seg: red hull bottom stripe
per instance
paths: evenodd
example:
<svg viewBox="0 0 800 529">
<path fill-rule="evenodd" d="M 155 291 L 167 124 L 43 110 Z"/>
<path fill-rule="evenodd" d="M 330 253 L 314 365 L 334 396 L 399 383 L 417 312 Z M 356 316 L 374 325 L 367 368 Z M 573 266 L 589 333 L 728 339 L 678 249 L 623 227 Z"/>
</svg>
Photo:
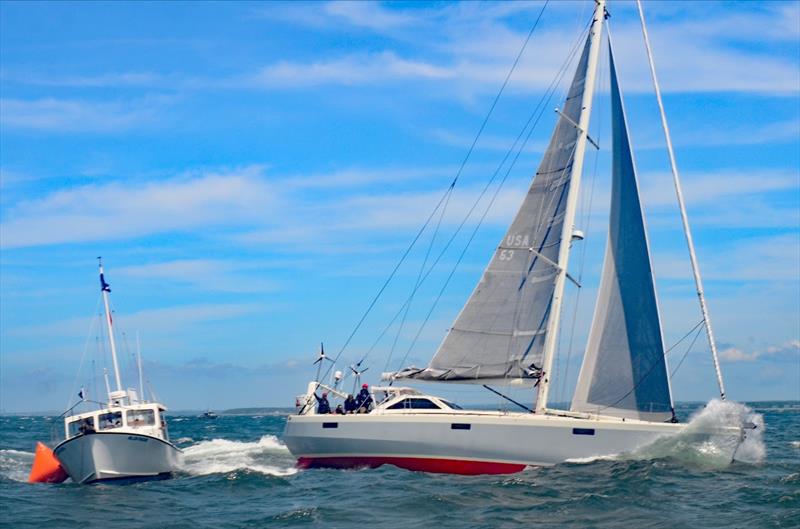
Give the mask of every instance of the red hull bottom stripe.
<svg viewBox="0 0 800 529">
<path fill-rule="evenodd" d="M 298 468 L 336 468 L 343 469 L 366 468 L 377 468 L 387 463 L 408 470 L 435 473 L 445 473 L 467 475 L 494 474 L 508 474 L 522 471 L 526 465 L 520 464 L 435 458 L 400 457 L 381 456 L 352 457 L 299 457 L 298 462 Z"/>
</svg>

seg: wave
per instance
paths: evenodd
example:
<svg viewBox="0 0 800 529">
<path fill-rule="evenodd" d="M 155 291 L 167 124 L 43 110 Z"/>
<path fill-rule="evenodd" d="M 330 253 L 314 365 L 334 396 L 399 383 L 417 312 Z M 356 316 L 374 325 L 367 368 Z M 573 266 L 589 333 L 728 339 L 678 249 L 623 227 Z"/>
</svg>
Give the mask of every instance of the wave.
<svg viewBox="0 0 800 529">
<path fill-rule="evenodd" d="M 693 414 L 684 429 L 678 434 L 660 438 L 632 452 L 613 455 L 594 456 L 569 459 L 566 463 L 581 464 L 593 463 L 597 461 L 644 460 L 667 459 L 690 466 L 713 469 L 725 468 L 735 461 L 753 464 L 762 463 L 767 452 L 763 441 L 764 423 L 762 416 L 743 404 L 715 399 Z M 734 428 L 744 428 L 745 435 L 743 441 L 735 432 Z"/>
<path fill-rule="evenodd" d="M 285 445 L 275 435 L 265 435 L 255 442 L 246 442 L 223 439 L 214 439 L 197 443 L 184 449 L 183 470 L 191 475 L 203 475 L 229 473 L 239 471 L 252 471 L 271 476 L 287 476 L 297 473 L 297 469 Z"/>
<path fill-rule="evenodd" d="M 764 424 L 762 415 L 754 412 L 751 408 L 739 403 L 714 399 L 692 415 L 685 429 L 676 435 L 658 439 L 652 443 L 633 452 L 630 456 L 635 459 L 656 459 L 667 458 L 695 466 L 718 469 L 726 467 L 734 461 L 753 464 L 761 463 L 767 454 L 763 440 Z M 739 428 L 745 433 L 743 439 L 731 430 Z"/>
<path fill-rule="evenodd" d="M 2 449 L 0 452 L 0 477 L 16 481 L 27 482 L 31 467 L 34 457 L 34 453 L 9 449 Z"/>
</svg>

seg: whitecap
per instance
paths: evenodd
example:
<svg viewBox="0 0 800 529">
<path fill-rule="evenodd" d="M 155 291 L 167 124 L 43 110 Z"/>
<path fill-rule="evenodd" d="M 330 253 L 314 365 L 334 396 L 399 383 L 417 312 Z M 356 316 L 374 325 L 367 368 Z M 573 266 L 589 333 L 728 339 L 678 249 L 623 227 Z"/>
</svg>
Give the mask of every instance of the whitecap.
<svg viewBox="0 0 800 529">
<path fill-rule="evenodd" d="M 0 476 L 13 480 L 23 482 L 27 481 L 30 471 L 34 456 L 33 452 L 28 452 L 10 449 L 2 449 L 0 452 Z"/>
<path fill-rule="evenodd" d="M 728 466 L 733 460 L 753 464 L 762 462 L 767 454 L 763 440 L 764 425 L 763 416 L 755 412 L 743 404 L 715 399 L 699 410 L 692 416 L 684 429 L 676 435 L 660 438 L 628 455 L 634 459 L 649 459 L 670 458 L 687 464 L 708 468 L 722 468 Z M 741 428 L 744 433 L 744 439 L 740 438 L 737 428 Z"/>
<path fill-rule="evenodd" d="M 255 442 L 234 441 L 226 439 L 214 439 L 200 442 L 184 449 L 183 470 L 190 474 L 197 475 L 202 475 L 233 472 L 241 470 L 247 470 L 273 476 L 288 476 L 296 473 L 297 469 L 285 445 L 276 437 L 272 435 L 265 435 Z"/>
</svg>

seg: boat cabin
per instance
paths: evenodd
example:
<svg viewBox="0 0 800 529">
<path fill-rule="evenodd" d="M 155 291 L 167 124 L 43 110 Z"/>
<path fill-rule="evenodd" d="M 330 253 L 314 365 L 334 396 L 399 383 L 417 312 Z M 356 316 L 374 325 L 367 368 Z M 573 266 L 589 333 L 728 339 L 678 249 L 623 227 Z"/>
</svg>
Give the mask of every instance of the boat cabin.
<svg viewBox="0 0 800 529">
<path fill-rule="evenodd" d="M 70 416 L 65 418 L 65 434 L 67 439 L 80 435 L 91 433 L 104 432 L 137 433 L 168 440 L 168 433 L 164 413 L 167 409 L 156 403 L 143 403 L 128 405 L 116 406 Z"/>
</svg>

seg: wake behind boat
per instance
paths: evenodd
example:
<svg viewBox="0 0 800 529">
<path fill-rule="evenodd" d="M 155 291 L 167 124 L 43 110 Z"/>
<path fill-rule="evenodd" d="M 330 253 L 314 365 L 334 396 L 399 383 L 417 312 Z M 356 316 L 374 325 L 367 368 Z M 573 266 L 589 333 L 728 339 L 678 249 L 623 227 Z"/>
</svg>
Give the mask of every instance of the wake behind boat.
<svg viewBox="0 0 800 529">
<path fill-rule="evenodd" d="M 109 300 L 110 286 L 105 282 L 102 261 L 99 266 L 100 281 L 115 381 L 115 390 L 111 391 L 107 370 L 104 377 L 109 400 L 104 403 L 87 400 L 83 388 L 79 394 L 81 401 L 65 413 L 73 412 L 64 418 L 64 440 L 57 444 L 52 452 L 68 476 L 76 483 L 90 483 L 113 480 L 131 480 L 152 479 L 168 477 L 178 468 L 181 452 L 169 439 L 165 415 L 166 409 L 161 403 L 145 401 L 141 365 L 141 355 L 137 355 L 139 372 L 139 392 L 131 388 L 124 390 L 121 379 Z M 97 409 L 80 413 L 73 413 L 77 407 L 95 405 Z"/>
<path fill-rule="evenodd" d="M 632 149 L 610 38 L 608 48 L 611 89 L 612 143 L 612 195 L 604 269 L 581 371 L 569 411 L 548 407 L 566 280 L 581 286 L 567 271 L 571 247 L 584 238 L 575 221 L 586 143 L 597 146 L 588 133 L 606 13 L 604 0 L 598 0 L 576 71 L 547 150 L 519 210 L 472 293 L 427 368 L 411 367 L 384 375 L 390 385 L 372 390 L 376 405 L 370 413 L 329 415 L 327 396 L 318 397 L 318 389 L 344 399 L 337 382 L 327 386 L 318 375 L 299 402 L 298 413 L 288 418 L 283 440 L 301 466 L 345 468 L 391 464 L 412 470 L 466 474 L 516 473 L 528 465 L 546 465 L 634 451 L 661 438 L 683 434 L 700 441 L 722 438 L 732 457 L 745 436 L 745 424 L 689 430 L 675 416 L 647 232 Z M 537 387 L 535 408 L 520 412 L 463 410 L 443 399 L 394 385 L 395 381 L 480 384 L 496 393 L 489 385 Z M 725 392 L 699 273 L 640 5 L 644 36 L 663 123 L 700 304 L 722 400 Z"/>
</svg>

